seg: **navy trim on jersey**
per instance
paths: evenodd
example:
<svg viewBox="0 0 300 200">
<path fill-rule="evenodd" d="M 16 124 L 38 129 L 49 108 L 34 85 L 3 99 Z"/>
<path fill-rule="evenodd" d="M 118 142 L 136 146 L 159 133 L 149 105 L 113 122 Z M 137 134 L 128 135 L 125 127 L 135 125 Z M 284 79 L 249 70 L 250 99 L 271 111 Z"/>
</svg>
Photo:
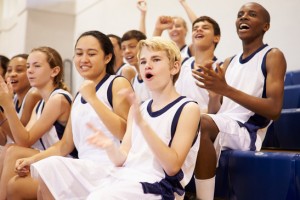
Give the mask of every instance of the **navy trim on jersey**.
<svg viewBox="0 0 300 200">
<path fill-rule="evenodd" d="M 179 97 L 172 102 L 167 105 L 163 108 L 157 111 L 153 112 L 152 112 L 151 108 L 153 101 L 154 100 L 150 100 L 150 101 L 147 106 L 147 110 L 149 115 L 152 117 L 157 117 L 164 113 L 165 112 L 178 102 L 182 99 L 186 97 L 183 96 L 181 96 Z"/>
<path fill-rule="evenodd" d="M 257 131 L 262 128 L 265 128 L 270 122 L 270 120 L 256 113 L 248 119 L 248 121 L 243 124 L 244 123 L 239 122 L 237 123 L 241 126 L 239 127 L 245 127 L 248 131 L 250 135 L 251 142 L 250 143 L 250 149 L 251 151 L 255 151 L 256 149 L 255 143 L 257 138 Z M 264 76 L 264 83 L 263 87 L 262 98 L 266 98 L 266 78 L 267 74 L 266 67 L 266 56 L 270 51 L 271 49 L 265 53 L 265 54 L 262 61 L 261 68 L 262 72 Z M 251 55 L 248 57 L 252 57 L 251 58 L 258 52 L 267 46 L 267 44 L 264 45 Z M 248 61 L 251 60 L 247 58 L 243 60 L 247 60 Z"/>
<path fill-rule="evenodd" d="M 267 46 L 269 45 L 267 44 L 265 44 L 259 48 L 249 56 L 247 58 L 243 59 L 242 60 L 243 55 L 242 53 L 239 59 L 239 61 L 241 64 L 245 64 L 246 63 L 253 58 L 256 54 Z"/>
<path fill-rule="evenodd" d="M 126 63 L 123 62 L 119 67 L 115 73 L 116 75 Z M 119 74 L 122 75 L 122 74 L 123 73 Z"/>
<path fill-rule="evenodd" d="M 184 175 L 181 169 L 177 174 L 173 176 L 168 176 L 165 172 L 165 178 L 163 179 L 159 182 L 151 183 L 145 182 L 141 182 L 144 193 L 147 194 L 147 193 L 161 195 L 162 199 L 163 200 L 174 200 L 175 198 L 174 192 L 175 194 L 175 191 L 178 195 L 183 196 L 185 191 L 180 182 L 183 179 Z"/>
<path fill-rule="evenodd" d="M 57 133 L 58 138 L 61 139 L 63 135 L 65 128 L 66 127 L 61 124 L 56 120 L 53 125 L 54 125 L 55 128 Z M 36 110 L 36 112 L 37 114 L 40 107 L 41 106 L 42 106 L 41 110 L 41 114 L 43 110 L 45 105 L 44 100 L 40 100 L 38 104 Z M 72 100 L 69 95 L 68 95 L 64 93 L 58 93 L 61 94 L 65 97 L 69 104 L 73 103 L 72 102 Z M 45 151 L 46 149 L 46 148 L 43 142 L 42 138 L 42 136 L 39 140 L 41 144 L 44 149 Z M 52 90 L 54 91 L 58 89 L 57 87 L 56 89 Z"/>
<path fill-rule="evenodd" d="M 138 83 L 143 83 L 143 79 L 139 79 L 138 75 L 137 78 Z"/>
<path fill-rule="evenodd" d="M 165 178 L 163 179 L 159 182 L 152 183 L 144 182 L 140 182 L 142 185 L 143 190 L 145 194 L 149 193 L 154 194 L 161 195 L 163 200 L 174 200 L 175 198 L 174 192 L 175 194 L 175 191 L 178 195 L 183 196 L 185 191 L 180 182 L 183 179 L 184 175 L 182 170 L 180 168 L 180 170 L 177 174 L 173 176 L 169 176 L 169 175 L 165 173 Z M 179 118 L 182 111 L 184 107 L 187 103 L 193 102 L 197 103 L 194 101 L 187 101 L 182 104 L 178 109 L 175 114 L 171 125 L 171 138 L 169 143 L 168 146 L 171 146 L 176 130 Z M 181 96 L 169 104 L 159 111 L 155 112 L 154 116 L 150 114 L 154 114 L 154 113 L 150 111 L 152 102 L 152 99 L 149 103 L 147 107 L 148 113 L 149 111 L 150 116 L 154 117 L 160 114 L 161 114 L 167 110 L 175 104 L 184 98 L 186 97 L 182 96 Z M 198 134 L 197 134 L 193 142 L 192 147 L 196 141 Z"/>
<path fill-rule="evenodd" d="M 191 57 L 185 57 L 183 61 L 182 60 L 181 65 L 182 65 Z"/>
<path fill-rule="evenodd" d="M 186 44 L 180 48 L 180 53 L 187 45 Z"/>
<path fill-rule="evenodd" d="M 267 54 L 273 49 L 271 49 L 267 51 L 263 58 L 261 69 L 264 76 L 265 77 L 264 82 L 263 92 L 262 94 L 263 96 L 261 97 L 266 98 L 266 83 L 267 73 L 266 64 L 266 60 Z"/>
<path fill-rule="evenodd" d="M 191 64 L 191 69 L 194 69 L 194 65 L 195 61 L 194 59 Z M 215 55 L 212 60 L 212 61 L 216 62 L 214 61 L 217 61 L 217 57 Z M 197 69 L 197 71 L 201 72 L 202 70 L 201 69 Z"/>
<path fill-rule="evenodd" d="M 112 88 L 114 80 L 119 77 L 123 77 L 121 76 L 116 76 L 110 83 L 107 90 L 107 95 L 108 101 L 111 107 L 113 108 L 113 101 Z"/>
<path fill-rule="evenodd" d="M 22 106 L 22 102 L 21 104 L 18 108 L 19 100 L 17 100 L 15 105 L 15 109 L 17 113 L 19 113 Z"/>
<path fill-rule="evenodd" d="M 178 109 L 175 114 L 171 125 L 171 139 L 168 145 L 170 147 L 172 143 L 173 139 L 174 138 L 178 123 L 179 119 L 179 118 L 184 107 L 187 103 L 193 102 L 197 104 L 198 104 L 197 102 L 193 101 L 188 101 L 184 103 L 178 108 Z M 192 147 L 195 142 L 198 136 L 198 133 L 197 135 L 193 142 Z"/>
<path fill-rule="evenodd" d="M 97 92 L 98 90 L 110 76 L 109 74 L 106 74 L 101 81 L 97 84 L 96 89 Z M 85 99 L 82 97 L 81 98 L 81 102 L 82 104 L 86 104 L 87 103 Z"/>
</svg>

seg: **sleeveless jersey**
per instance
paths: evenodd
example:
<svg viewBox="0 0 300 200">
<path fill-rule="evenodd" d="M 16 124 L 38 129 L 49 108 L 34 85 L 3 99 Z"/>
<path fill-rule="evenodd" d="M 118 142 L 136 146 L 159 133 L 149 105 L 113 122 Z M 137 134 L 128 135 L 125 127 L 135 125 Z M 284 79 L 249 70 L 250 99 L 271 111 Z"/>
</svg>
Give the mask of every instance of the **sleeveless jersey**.
<svg viewBox="0 0 300 200">
<path fill-rule="evenodd" d="M 263 98 L 266 98 L 266 57 L 267 53 L 272 49 L 266 44 L 260 48 L 251 55 L 244 59 L 242 59 L 242 52 L 233 57 L 229 65 L 226 70 L 225 77 L 227 84 L 252 96 Z M 265 135 L 266 129 L 262 132 L 261 131 L 270 124 L 270 120 L 251 111 L 237 103 L 226 97 L 223 97 L 223 102 L 219 111 L 218 110 L 218 114 L 226 115 L 235 120 L 242 126 L 246 127 L 250 134 L 251 142 L 251 150 L 255 150 L 255 143 L 258 130 L 260 133 Z"/>
<path fill-rule="evenodd" d="M 32 149 L 33 148 L 41 150 L 45 150 L 50 147 L 61 139 L 64 132 L 65 126 L 60 124 L 57 120 L 53 125 L 36 143 L 32 145 Z M 68 100 L 71 105 L 72 101 L 72 95 L 68 92 L 66 90 L 60 89 L 55 89 L 51 94 L 49 98 L 56 94 L 60 94 L 64 95 L 67 100 Z M 38 102 L 38 105 L 36 109 L 37 118 L 40 118 L 41 115 L 44 107 L 45 106 L 45 102 L 43 99 Z"/>
<path fill-rule="evenodd" d="M 135 92 L 135 93 L 139 98 L 141 102 L 145 101 L 151 98 L 151 95 L 143 80 L 138 79 L 138 75 L 136 75 L 133 80 L 132 86 Z"/>
<path fill-rule="evenodd" d="M 15 106 L 15 109 L 17 113 L 18 118 L 21 119 L 21 117 L 23 113 L 24 106 L 26 101 L 27 96 L 30 92 L 32 89 L 31 87 L 27 92 L 19 108 L 18 105 L 18 98 L 16 94 L 15 94 L 13 98 L 13 102 Z M 12 143 L 14 142 L 8 135 L 7 138 L 7 144 Z"/>
<path fill-rule="evenodd" d="M 175 191 L 180 195 L 182 195 L 183 189 L 191 178 L 195 165 L 199 144 L 198 136 L 195 140 L 180 171 L 176 175 L 171 177 L 167 175 L 149 147 L 140 130 L 134 122 L 132 128 L 131 148 L 123 167 L 118 169 L 113 175 L 115 177 L 119 179 L 126 179 L 141 182 L 145 193 L 165 195 L 161 189 L 159 188 L 167 186 L 168 193 L 173 196 Z M 153 112 L 151 110 L 152 100 L 148 100 L 141 105 L 140 109 L 143 117 L 157 134 L 162 141 L 169 146 L 171 146 L 172 140 L 175 134 L 177 125 L 182 109 L 187 103 L 192 101 L 191 99 L 181 96 L 160 110 Z"/>
<path fill-rule="evenodd" d="M 78 93 L 74 100 L 71 113 L 72 123 L 72 128 L 74 144 L 78 151 L 78 157 L 81 159 L 86 159 L 96 161 L 100 163 L 107 164 L 111 164 L 106 152 L 103 150 L 87 143 L 87 137 L 95 133 L 94 131 L 89 129 L 86 125 L 88 123 L 92 123 L 95 127 L 99 129 L 110 138 L 114 141 L 116 145 L 120 145 L 120 141 L 112 135 L 105 125 L 99 117 L 91 105 L 84 100 L 80 93 Z M 96 95 L 108 109 L 112 110 L 112 86 L 113 82 L 116 77 L 115 75 L 107 75 L 96 85 Z"/>
<path fill-rule="evenodd" d="M 185 61 L 181 67 L 180 73 L 178 79 L 175 84 L 175 87 L 178 93 L 184 96 L 186 96 L 196 101 L 197 102 L 202 113 L 206 113 L 209 99 L 207 90 L 199 87 L 195 84 L 196 80 L 192 75 L 192 71 L 194 68 L 195 59 L 194 57 L 190 57 L 189 59 Z M 215 64 L 214 62 L 213 68 L 215 69 L 216 67 L 216 63 L 220 62 L 215 58 L 214 57 Z"/>
</svg>

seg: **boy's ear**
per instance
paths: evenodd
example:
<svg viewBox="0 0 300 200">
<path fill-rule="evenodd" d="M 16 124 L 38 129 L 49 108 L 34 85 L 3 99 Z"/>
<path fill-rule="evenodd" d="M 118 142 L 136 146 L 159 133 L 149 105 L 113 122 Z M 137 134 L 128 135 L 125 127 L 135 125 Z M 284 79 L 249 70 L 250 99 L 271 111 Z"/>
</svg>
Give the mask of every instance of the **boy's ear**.
<svg viewBox="0 0 300 200">
<path fill-rule="evenodd" d="M 179 61 L 175 61 L 171 70 L 171 75 L 177 75 L 175 74 L 179 73 L 181 66 L 181 62 Z"/>
</svg>

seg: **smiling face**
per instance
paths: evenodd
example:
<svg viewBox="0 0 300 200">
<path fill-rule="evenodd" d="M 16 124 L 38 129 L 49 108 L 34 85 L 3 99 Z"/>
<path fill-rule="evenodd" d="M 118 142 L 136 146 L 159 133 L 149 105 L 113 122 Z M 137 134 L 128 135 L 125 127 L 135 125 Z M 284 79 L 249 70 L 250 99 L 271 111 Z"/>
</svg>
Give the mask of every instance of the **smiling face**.
<svg viewBox="0 0 300 200">
<path fill-rule="evenodd" d="M 194 46 L 198 48 L 205 49 L 211 48 L 209 47 L 215 48 L 216 44 L 218 44 L 218 43 L 220 39 L 220 35 L 215 35 L 214 30 L 214 28 L 212 24 L 205 20 L 206 21 L 201 21 L 194 23 L 192 33 L 192 41 Z"/>
<path fill-rule="evenodd" d="M 252 40 L 256 38 L 262 38 L 264 34 L 269 28 L 269 21 L 270 19 L 269 14 L 260 4 L 254 3 L 247 3 L 241 7 L 238 13 L 236 23 L 236 28 L 238 35 L 239 36 L 241 40 Z"/>
<path fill-rule="evenodd" d="M 185 22 L 182 18 L 178 17 L 173 17 L 174 23 L 173 27 L 169 31 L 169 36 L 171 39 L 172 40 L 178 44 L 179 43 L 185 44 L 185 40 L 187 33 L 187 27 Z"/>
<path fill-rule="evenodd" d="M 137 48 L 138 40 L 136 39 L 132 39 L 124 41 L 123 41 L 121 45 L 122 51 L 123 52 L 123 56 L 125 59 L 129 64 L 137 67 L 138 65 L 137 52 Z"/>
<path fill-rule="evenodd" d="M 98 82 L 105 76 L 107 63 L 111 60 L 111 54 L 107 55 L 106 56 L 104 52 L 100 45 L 99 41 L 94 37 L 90 35 L 87 35 L 82 37 L 78 39 L 75 49 L 74 62 L 77 70 L 84 79 L 91 80 L 97 82 Z"/>
<path fill-rule="evenodd" d="M 6 76 L 8 77 L 12 86 L 13 90 L 15 93 L 19 93 L 27 90 L 31 87 L 30 86 L 27 76 L 27 70 L 26 63 L 27 59 L 22 57 L 15 57 L 11 59 L 8 65 Z"/>
</svg>

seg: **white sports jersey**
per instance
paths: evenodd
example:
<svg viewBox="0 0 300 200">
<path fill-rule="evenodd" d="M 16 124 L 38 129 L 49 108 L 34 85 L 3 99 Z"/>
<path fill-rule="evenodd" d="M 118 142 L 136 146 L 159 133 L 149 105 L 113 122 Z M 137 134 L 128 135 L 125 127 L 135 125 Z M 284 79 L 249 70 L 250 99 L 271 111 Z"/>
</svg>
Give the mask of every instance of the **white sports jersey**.
<svg viewBox="0 0 300 200">
<path fill-rule="evenodd" d="M 225 77 L 227 84 L 252 96 L 263 98 L 266 98 L 266 87 L 265 83 L 266 79 L 266 63 L 265 59 L 267 54 L 271 49 L 268 45 L 264 45 L 251 55 L 244 59 L 242 59 L 242 52 L 236 55 L 231 61 L 226 71 Z M 246 127 L 250 134 L 251 140 L 251 145 L 250 150 L 255 150 L 255 144 L 258 130 L 260 134 L 265 134 L 266 130 L 267 129 L 261 130 L 270 124 L 270 120 L 255 113 L 226 97 L 223 97 L 223 102 L 219 111 L 217 114 L 225 115 L 235 120 L 242 126 Z"/>
<path fill-rule="evenodd" d="M 133 66 L 126 63 L 123 63 L 121 67 L 117 70 L 116 75 L 118 76 L 122 76 L 122 71 L 125 67 L 129 67 L 135 70 L 133 71 L 136 71 L 136 68 Z"/>
<path fill-rule="evenodd" d="M 78 157 L 81 159 L 89 159 L 97 161 L 103 163 L 111 163 L 105 151 L 91 145 L 87 144 L 86 140 L 88 136 L 94 134 L 94 131 L 87 128 L 86 123 L 92 123 L 95 127 L 99 129 L 110 138 L 118 145 L 120 144 L 119 140 L 112 135 L 101 120 L 96 112 L 91 105 L 84 101 L 84 100 L 79 92 L 73 103 L 71 114 L 72 122 L 73 137 L 74 143 L 78 151 Z M 96 88 L 97 92 L 96 93 L 97 97 L 112 111 L 112 83 L 116 76 L 112 75 L 106 75 L 98 84 Z"/>
<path fill-rule="evenodd" d="M 181 54 L 181 57 L 182 61 L 183 61 L 191 57 L 192 57 L 191 53 L 189 49 L 189 46 L 188 45 L 184 45 L 180 50 Z"/>
<path fill-rule="evenodd" d="M 53 125 L 36 143 L 32 145 L 32 148 L 42 150 L 44 150 L 50 147 L 61 139 L 64 131 L 65 126 L 64 126 L 60 124 L 56 121 Z M 49 98 L 50 98 L 56 94 L 63 94 L 70 103 L 71 105 L 72 101 L 72 95 L 68 92 L 66 90 L 60 89 L 55 89 L 51 94 Z M 40 118 L 41 115 L 45 104 L 45 102 L 43 99 L 38 102 L 38 105 L 36 109 L 37 118 Z"/>
<path fill-rule="evenodd" d="M 22 102 L 20 107 L 18 107 L 18 98 L 16 94 L 14 95 L 13 100 L 15 107 L 15 109 L 17 113 L 18 118 L 20 119 L 22 117 L 23 111 L 27 96 L 30 92 L 32 89 L 31 87 L 27 92 Z M 12 143 L 14 142 L 8 135 L 7 138 L 7 144 Z"/>
<path fill-rule="evenodd" d="M 138 79 L 138 75 L 136 75 L 133 80 L 132 86 L 135 92 L 135 93 L 139 98 L 141 102 L 145 101 L 151 98 L 151 95 L 143 80 Z"/>
<path fill-rule="evenodd" d="M 194 57 L 190 57 L 189 59 L 185 61 L 181 67 L 181 70 L 178 79 L 175 84 L 175 87 L 178 93 L 184 96 L 186 96 L 194 100 L 198 103 L 201 113 L 206 113 L 207 111 L 208 103 L 209 99 L 208 97 L 208 93 L 206 89 L 203 89 L 196 85 L 196 81 L 194 77 L 192 75 L 192 71 L 194 68 L 195 59 Z M 215 70 L 216 67 L 216 63 L 220 63 L 219 62 L 215 57 L 214 59 L 215 62 L 213 66 Z"/>
<path fill-rule="evenodd" d="M 166 175 L 162 167 L 150 148 L 137 125 L 134 122 L 132 128 L 131 148 L 123 167 L 116 170 L 112 175 L 114 177 L 121 180 L 125 179 L 130 181 L 143 182 L 144 193 L 150 193 L 154 194 L 165 195 L 159 188 L 168 185 L 170 193 L 179 192 L 177 193 L 184 192 L 180 190 L 185 187 L 190 180 L 194 170 L 199 144 L 199 137 L 197 137 L 189 152 L 187 157 L 180 171 L 174 176 L 170 177 Z M 170 146 L 175 133 L 177 124 L 182 110 L 185 104 L 193 100 L 181 96 L 160 110 L 153 112 L 151 110 L 152 100 L 148 100 L 141 105 L 141 112 L 143 117 L 157 134 L 164 143 Z M 177 184 L 177 188 L 173 186 Z"/>
<path fill-rule="evenodd" d="M 58 156 L 53 156 L 42 160 L 31 165 L 31 175 L 36 178 L 40 176 L 50 190 L 55 199 L 73 199 L 80 200 L 86 199 L 89 193 L 95 189 L 101 179 L 109 173 L 109 171 L 114 165 L 109 159 L 106 152 L 88 143 L 86 138 L 95 133 L 85 125 L 89 122 L 91 123 L 114 141 L 116 145 L 120 145 L 120 141 L 111 134 L 92 107 L 92 106 L 83 99 L 80 93 L 78 93 L 73 103 L 71 113 L 73 140 L 78 152 L 79 159 L 75 159 Z M 116 76 L 107 74 L 98 84 L 96 87 L 96 95 L 104 104 L 108 108 L 112 111 L 112 85 Z"/>
</svg>

